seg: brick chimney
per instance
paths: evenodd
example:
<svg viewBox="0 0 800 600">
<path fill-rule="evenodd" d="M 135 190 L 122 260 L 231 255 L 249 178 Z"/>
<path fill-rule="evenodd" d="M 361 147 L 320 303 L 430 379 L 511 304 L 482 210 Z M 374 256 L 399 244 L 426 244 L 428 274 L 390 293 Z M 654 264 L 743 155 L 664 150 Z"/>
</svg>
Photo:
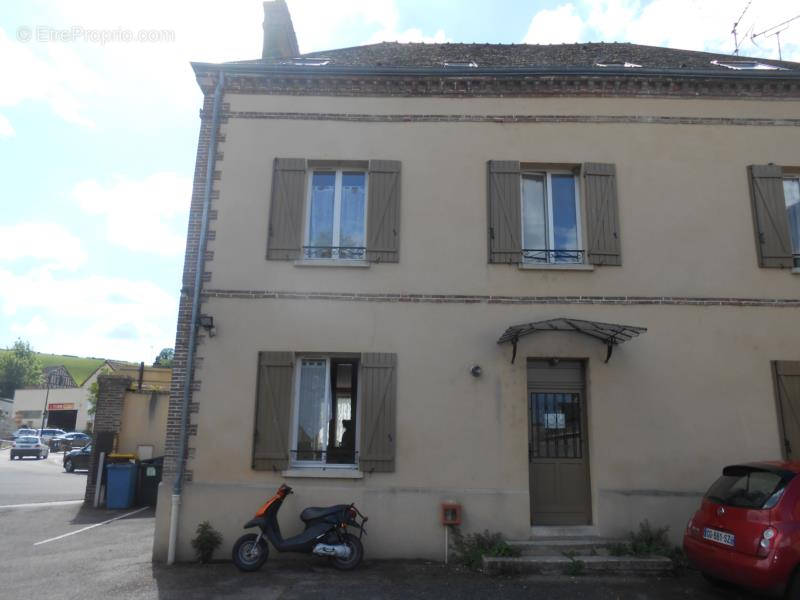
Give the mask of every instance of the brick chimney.
<svg viewBox="0 0 800 600">
<path fill-rule="evenodd" d="M 264 35 L 262 55 L 262 59 L 291 58 L 299 55 L 299 51 L 296 37 L 288 7 L 285 0 L 273 0 L 263 2 L 264 12 L 264 21 L 263 25 Z"/>
</svg>

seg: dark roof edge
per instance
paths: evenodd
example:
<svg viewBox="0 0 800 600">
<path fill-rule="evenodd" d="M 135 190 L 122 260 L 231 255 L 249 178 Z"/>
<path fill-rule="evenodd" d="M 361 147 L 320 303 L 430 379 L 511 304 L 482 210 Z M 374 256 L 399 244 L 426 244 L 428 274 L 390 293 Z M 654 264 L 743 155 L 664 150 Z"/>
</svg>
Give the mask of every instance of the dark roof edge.
<svg viewBox="0 0 800 600">
<path fill-rule="evenodd" d="M 472 76 L 504 76 L 509 77 L 530 75 L 601 76 L 605 74 L 617 76 L 637 76 L 670 77 L 710 79 L 755 79 L 760 80 L 781 79 L 800 80 L 800 70 L 755 70 L 751 71 L 737 70 L 722 71 L 709 69 L 659 69 L 640 67 L 633 68 L 617 67 L 476 67 L 450 67 L 446 68 L 430 67 L 377 67 L 281 65 L 250 63 L 218 63 L 190 62 L 191 66 L 197 75 L 217 73 L 222 70 L 229 74 L 250 75 L 271 75 L 388 76 L 408 77 L 413 76 L 455 77 Z"/>
</svg>

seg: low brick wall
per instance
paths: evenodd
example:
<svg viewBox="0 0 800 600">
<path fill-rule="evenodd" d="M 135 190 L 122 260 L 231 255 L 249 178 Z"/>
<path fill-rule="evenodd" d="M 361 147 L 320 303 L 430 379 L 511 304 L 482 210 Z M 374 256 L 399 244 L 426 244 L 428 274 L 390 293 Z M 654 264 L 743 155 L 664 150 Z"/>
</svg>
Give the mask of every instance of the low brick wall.
<svg viewBox="0 0 800 600">
<path fill-rule="evenodd" d="M 113 448 L 114 439 L 120 430 L 125 394 L 132 382 L 131 377 L 114 375 L 99 375 L 98 380 L 98 396 L 95 415 L 93 452 L 90 461 L 84 503 L 93 503 L 97 480 L 97 468 L 100 452 L 110 452 Z"/>
</svg>

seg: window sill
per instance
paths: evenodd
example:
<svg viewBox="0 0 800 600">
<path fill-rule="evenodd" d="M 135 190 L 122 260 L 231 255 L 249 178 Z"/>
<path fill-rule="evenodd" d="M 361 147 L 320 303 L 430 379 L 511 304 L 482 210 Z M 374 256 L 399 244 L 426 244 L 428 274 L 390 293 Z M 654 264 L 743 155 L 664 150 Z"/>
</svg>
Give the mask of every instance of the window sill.
<svg viewBox="0 0 800 600">
<path fill-rule="evenodd" d="M 362 471 L 356 469 L 344 468 L 330 468 L 326 469 L 320 468 L 301 468 L 295 467 L 282 471 L 281 475 L 287 478 L 310 478 L 333 479 L 363 479 L 364 475 Z"/>
<path fill-rule="evenodd" d="M 294 262 L 294 266 L 299 267 L 328 267 L 351 268 L 368 268 L 372 265 L 369 261 L 363 260 L 346 260 L 324 259 L 301 259 Z"/>
<path fill-rule="evenodd" d="M 800 267 L 795 267 L 791 269 L 792 274 L 800 275 Z"/>
<path fill-rule="evenodd" d="M 594 265 L 590 264 L 557 264 L 559 263 L 545 264 L 519 263 L 518 268 L 521 270 L 555 270 L 578 271 L 594 271 L 595 269 Z"/>
</svg>

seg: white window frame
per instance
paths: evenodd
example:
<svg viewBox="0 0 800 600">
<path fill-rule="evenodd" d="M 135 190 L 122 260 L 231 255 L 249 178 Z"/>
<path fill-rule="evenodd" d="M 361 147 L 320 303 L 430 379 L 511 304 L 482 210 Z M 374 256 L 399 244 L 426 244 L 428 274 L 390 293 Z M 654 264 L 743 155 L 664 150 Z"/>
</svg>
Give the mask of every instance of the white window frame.
<svg viewBox="0 0 800 600">
<path fill-rule="evenodd" d="M 559 265 L 586 264 L 586 256 L 582 225 L 583 215 L 580 199 L 580 181 L 575 172 L 567 170 L 554 170 L 522 169 L 520 176 L 521 245 L 523 250 L 522 257 L 523 264 L 534 265 L 538 264 L 545 265 Z M 552 175 L 571 175 L 574 182 L 574 195 L 577 236 L 579 247 L 573 251 L 580 252 L 580 260 L 573 262 L 557 261 L 553 255 L 558 250 L 554 248 L 554 228 L 552 220 L 553 209 L 552 186 Z M 546 262 L 525 257 L 525 223 L 524 212 L 525 208 L 524 195 L 524 187 L 521 181 L 527 176 L 545 176 L 545 213 L 547 236 L 547 247 Z M 571 250 L 563 250 L 567 253 Z"/>
<path fill-rule="evenodd" d="M 305 210 L 305 220 L 304 239 L 303 260 L 331 260 L 347 262 L 362 262 L 366 260 L 367 228 L 368 218 L 369 192 L 368 188 L 369 182 L 368 170 L 361 168 L 341 168 L 315 167 L 311 166 L 307 179 L 307 194 Z M 344 172 L 353 173 L 363 173 L 365 182 L 364 189 L 364 255 L 359 258 L 340 258 L 339 252 L 341 213 L 342 177 Z M 310 233 L 311 205 L 313 193 L 313 178 L 315 173 L 335 173 L 333 220 L 333 233 L 331 257 L 316 257 L 310 254 L 306 246 L 310 245 L 309 237 Z"/>
<path fill-rule="evenodd" d="M 330 423 L 332 399 L 331 376 L 331 359 L 340 357 L 336 355 L 318 355 L 310 354 L 297 357 L 295 361 L 294 386 L 292 397 L 292 429 L 290 439 L 290 467 L 295 468 L 332 469 L 342 469 L 349 470 L 358 469 L 358 451 L 360 447 L 360 393 L 361 383 L 360 360 L 355 362 L 358 369 L 357 386 L 355 393 L 356 402 L 354 456 L 354 463 L 326 463 L 327 457 L 328 438 L 330 431 L 329 427 L 325 428 L 324 449 L 322 451 L 323 461 L 296 460 L 298 429 L 299 425 L 301 369 L 303 360 L 324 360 L 326 364 L 326 387 L 325 391 L 326 423 Z M 341 358 L 350 358 L 342 354 Z"/>
</svg>

